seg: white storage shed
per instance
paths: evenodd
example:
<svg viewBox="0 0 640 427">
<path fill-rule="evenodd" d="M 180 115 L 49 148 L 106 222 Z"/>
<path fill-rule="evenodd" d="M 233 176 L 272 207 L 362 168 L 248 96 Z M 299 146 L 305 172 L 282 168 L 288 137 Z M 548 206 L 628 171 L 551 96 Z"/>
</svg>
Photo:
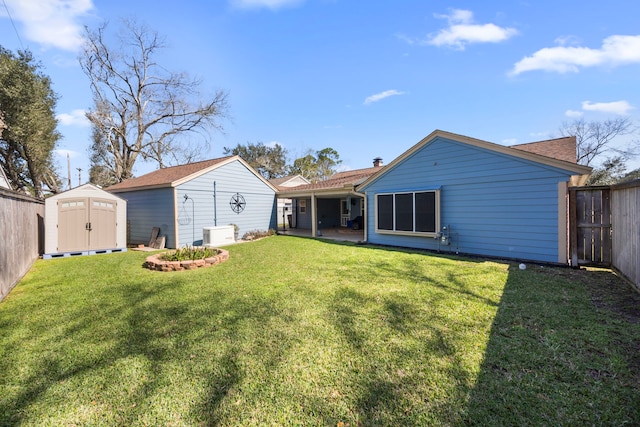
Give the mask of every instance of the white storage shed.
<svg viewBox="0 0 640 427">
<path fill-rule="evenodd" d="M 45 259 L 64 256 L 114 252 L 126 250 L 126 204 L 125 200 L 92 184 L 86 184 L 48 198 L 45 202 Z"/>
</svg>

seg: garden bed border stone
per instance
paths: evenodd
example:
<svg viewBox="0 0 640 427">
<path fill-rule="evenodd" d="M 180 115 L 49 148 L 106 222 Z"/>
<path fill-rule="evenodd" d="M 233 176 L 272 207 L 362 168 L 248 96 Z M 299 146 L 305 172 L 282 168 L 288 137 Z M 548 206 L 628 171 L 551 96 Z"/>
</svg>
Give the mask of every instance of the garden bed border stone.
<svg viewBox="0 0 640 427">
<path fill-rule="evenodd" d="M 175 271 L 192 270 L 209 267 L 219 264 L 228 260 L 229 258 L 229 251 L 222 249 L 217 249 L 218 254 L 212 257 L 196 260 L 170 261 L 166 261 L 159 258 L 167 252 L 160 253 L 149 256 L 146 258 L 145 267 L 152 270 L 166 272 Z"/>
</svg>

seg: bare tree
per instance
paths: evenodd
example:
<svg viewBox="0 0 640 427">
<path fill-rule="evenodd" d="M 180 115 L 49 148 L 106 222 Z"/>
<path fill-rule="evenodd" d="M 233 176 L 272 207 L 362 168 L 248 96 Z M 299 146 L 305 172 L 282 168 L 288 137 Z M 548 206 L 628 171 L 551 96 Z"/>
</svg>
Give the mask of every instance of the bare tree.
<svg viewBox="0 0 640 427">
<path fill-rule="evenodd" d="M 607 152 L 614 152 L 625 157 L 631 154 L 629 150 L 613 147 L 612 143 L 618 137 L 631 134 L 636 130 L 630 118 L 626 117 L 610 119 L 602 121 L 592 121 L 588 122 L 583 119 L 578 119 L 571 122 L 567 122 L 563 123 L 559 130 L 561 136 L 576 136 L 577 158 L 578 163 L 588 166 L 592 165 L 593 161 L 599 156 Z"/>
<path fill-rule="evenodd" d="M 101 134 L 101 138 L 93 138 L 95 144 L 103 144 L 92 148 L 92 152 L 99 154 L 102 163 L 97 166 L 109 168 L 117 182 L 130 178 L 139 155 L 145 160 L 156 161 L 160 168 L 169 164 L 193 158 L 199 144 L 208 142 L 208 130 L 222 130 L 219 120 L 227 114 L 227 93 L 219 90 L 207 101 L 202 101 L 200 92 L 201 80 L 191 78 L 185 73 L 169 72 L 154 59 L 165 45 L 158 33 L 131 21 L 124 21 L 124 26 L 117 39 L 118 43 L 111 47 L 107 41 L 106 23 L 94 31 L 86 27 L 86 41 L 80 61 L 83 70 L 90 80 L 94 101 L 94 108 L 86 114 L 95 130 Z M 188 135 L 199 136 L 194 146 Z"/>
</svg>

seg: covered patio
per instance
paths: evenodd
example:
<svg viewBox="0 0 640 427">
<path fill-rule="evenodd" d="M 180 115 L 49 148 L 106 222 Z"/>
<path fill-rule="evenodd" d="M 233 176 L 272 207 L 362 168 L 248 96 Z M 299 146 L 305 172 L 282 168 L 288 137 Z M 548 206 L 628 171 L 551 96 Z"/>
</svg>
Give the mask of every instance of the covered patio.
<svg viewBox="0 0 640 427">
<path fill-rule="evenodd" d="M 339 172 L 325 180 L 291 187 L 278 187 L 277 199 L 290 199 L 292 203 L 285 226 L 278 231 L 283 234 L 351 241 L 366 241 L 366 204 L 365 195 L 357 191 L 357 186 L 370 177 L 383 170 L 382 159 L 375 158 L 373 167 L 362 169 Z"/>
</svg>

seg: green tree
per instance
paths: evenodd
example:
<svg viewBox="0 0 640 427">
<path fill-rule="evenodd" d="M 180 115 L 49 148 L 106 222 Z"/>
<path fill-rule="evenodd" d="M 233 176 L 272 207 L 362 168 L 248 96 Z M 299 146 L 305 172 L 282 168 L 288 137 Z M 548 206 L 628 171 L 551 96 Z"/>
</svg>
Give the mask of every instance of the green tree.
<svg viewBox="0 0 640 427">
<path fill-rule="evenodd" d="M 90 159 L 89 182 L 102 187 L 107 187 L 116 183 L 119 182 L 115 170 L 109 166 L 110 156 L 106 139 L 104 135 L 97 127 L 93 126 L 92 135 L 92 140 L 93 142 L 89 149 Z"/>
<path fill-rule="evenodd" d="M 261 142 L 254 143 L 248 143 L 244 145 L 239 144 L 233 148 L 224 147 L 223 152 L 226 155 L 238 155 L 257 171 L 266 179 L 278 178 L 286 175 L 287 171 L 287 150 L 277 143 L 272 146 L 268 146 Z"/>
<path fill-rule="evenodd" d="M 318 180 L 325 180 L 332 176 L 335 173 L 337 168 L 342 162 L 339 158 L 338 152 L 332 148 L 324 148 L 316 153 L 316 161 L 318 168 Z"/>
<path fill-rule="evenodd" d="M 621 156 L 618 156 L 606 159 L 601 166 L 594 168 L 586 184 L 587 185 L 611 185 L 619 182 L 624 178 L 626 169 L 625 159 Z"/>
<path fill-rule="evenodd" d="M 42 66 L 29 51 L 19 51 L 16 55 L 0 46 L 0 161 L 12 185 L 16 189 L 29 192 L 40 199 L 44 196 L 44 186 L 52 193 L 59 192 L 59 179 L 56 173 L 53 158 L 53 152 L 60 137 L 56 129 L 55 108 L 58 97 L 51 88 L 51 81 L 41 70 Z"/>
<path fill-rule="evenodd" d="M 86 41 L 80 60 L 81 67 L 89 78 L 94 99 L 94 107 L 87 115 L 95 130 L 103 136 L 93 139 L 92 158 L 98 159 L 97 170 L 107 168 L 117 183 L 133 176 L 133 168 L 138 158 L 157 162 L 160 169 L 169 163 L 185 163 L 195 158 L 203 143 L 208 143 L 207 132 L 223 128 L 218 120 L 225 116 L 227 108 L 226 93 L 221 90 L 204 100 L 200 92 L 201 80 L 191 78 L 185 73 L 170 72 L 156 60 L 165 45 L 158 33 L 134 22 L 125 21 L 122 31 L 118 35 L 119 43 L 109 44 L 105 24 L 94 31 L 86 28 Z M 192 144 L 186 136 L 197 136 L 202 137 Z"/>
<path fill-rule="evenodd" d="M 295 159 L 289 170 L 289 174 L 299 174 L 314 183 L 320 181 L 328 179 L 335 173 L 337 168 L 342 162 L 339 158 L 338 152 L 332 148 L 325 148 L 314 153 L 310 151 L 305 156 Z"/>
</svg>

